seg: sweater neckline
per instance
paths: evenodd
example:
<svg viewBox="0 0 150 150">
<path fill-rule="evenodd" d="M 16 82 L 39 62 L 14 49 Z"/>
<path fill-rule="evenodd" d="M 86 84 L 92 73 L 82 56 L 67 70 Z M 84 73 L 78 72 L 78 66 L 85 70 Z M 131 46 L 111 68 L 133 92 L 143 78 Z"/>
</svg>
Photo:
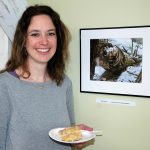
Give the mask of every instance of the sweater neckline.
<svg viewBox="0 0 150 150">
<path fill-rule="evenodd" d="M 13 73 L 6 72 L 8 76 L 12 78 L 14 80 L 16 80 L 16 82 L 20 82 L 26 84 L 36 86 L 40 86 L 38 87 L 43 86 L 45 86 L 50 84 L 54 81 L 50 80 L 42 83 L 38 82 L 34 82 L 22 80 L 20 80 L 18 76 L 11 74 Z"/>
</svg>

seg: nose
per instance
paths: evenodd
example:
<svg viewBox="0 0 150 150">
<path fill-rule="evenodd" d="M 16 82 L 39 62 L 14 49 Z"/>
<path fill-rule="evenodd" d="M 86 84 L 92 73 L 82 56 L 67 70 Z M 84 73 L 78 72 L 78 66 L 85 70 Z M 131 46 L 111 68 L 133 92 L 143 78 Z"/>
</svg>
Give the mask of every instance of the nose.
<svg viewBox="0 0 150 150">
<path fill-rule="evenodd" d="M 44 45 L 48 44 L 48 37 L 46 35 L 42 35 L 40 39 L 40 43 Z"/>
</svg>

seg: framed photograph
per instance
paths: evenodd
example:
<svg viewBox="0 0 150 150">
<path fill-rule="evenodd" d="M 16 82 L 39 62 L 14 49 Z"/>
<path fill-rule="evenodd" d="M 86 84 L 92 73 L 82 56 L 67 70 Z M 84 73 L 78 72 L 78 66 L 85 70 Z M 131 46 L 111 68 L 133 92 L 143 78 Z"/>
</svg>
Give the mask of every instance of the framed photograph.
<svg viewBox="0 0 150 150">
<path fill-rule="evenodd" d="M 150 64 L 150 26 L 131 26 L 129 27 L 124 27 L 102 28 L 84 28 L 80 29 L 80 92 L 96 93 L 111 94 L 125 95 L 136 96 L 150 97 L 150 70 L 149 72 Z"/>
</svg>

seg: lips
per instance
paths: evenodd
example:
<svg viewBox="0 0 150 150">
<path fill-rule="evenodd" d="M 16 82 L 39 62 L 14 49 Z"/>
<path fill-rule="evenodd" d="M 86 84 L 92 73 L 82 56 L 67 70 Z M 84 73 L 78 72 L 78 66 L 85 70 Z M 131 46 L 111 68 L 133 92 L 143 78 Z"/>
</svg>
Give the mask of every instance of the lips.
<svg viewBox="0 0 150 150">
<path fill-rule="evenodd" d="M 47 52 L 51 49 L 47 48 L 40 49 L 42 48 L 38 49 L 35 49 L 39 52 Z"/>
</svg>

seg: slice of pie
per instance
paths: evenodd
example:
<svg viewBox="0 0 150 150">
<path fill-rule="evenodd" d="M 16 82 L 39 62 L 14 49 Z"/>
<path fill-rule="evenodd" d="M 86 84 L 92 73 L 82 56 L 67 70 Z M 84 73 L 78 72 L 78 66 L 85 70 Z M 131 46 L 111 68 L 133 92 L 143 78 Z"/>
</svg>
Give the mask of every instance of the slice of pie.
<svg viewBox="0 0 150 150">
<path fill-rule="evenodd" d="M 62 141 L 71 142 L 80 140 L 82 138 L 82 134 L 80 128 L 77 126 L 73 126 L 75 127 L 71 127 L 65 128 L 59 131 L 60 136 L 62 140 Z"/>
</svg>

